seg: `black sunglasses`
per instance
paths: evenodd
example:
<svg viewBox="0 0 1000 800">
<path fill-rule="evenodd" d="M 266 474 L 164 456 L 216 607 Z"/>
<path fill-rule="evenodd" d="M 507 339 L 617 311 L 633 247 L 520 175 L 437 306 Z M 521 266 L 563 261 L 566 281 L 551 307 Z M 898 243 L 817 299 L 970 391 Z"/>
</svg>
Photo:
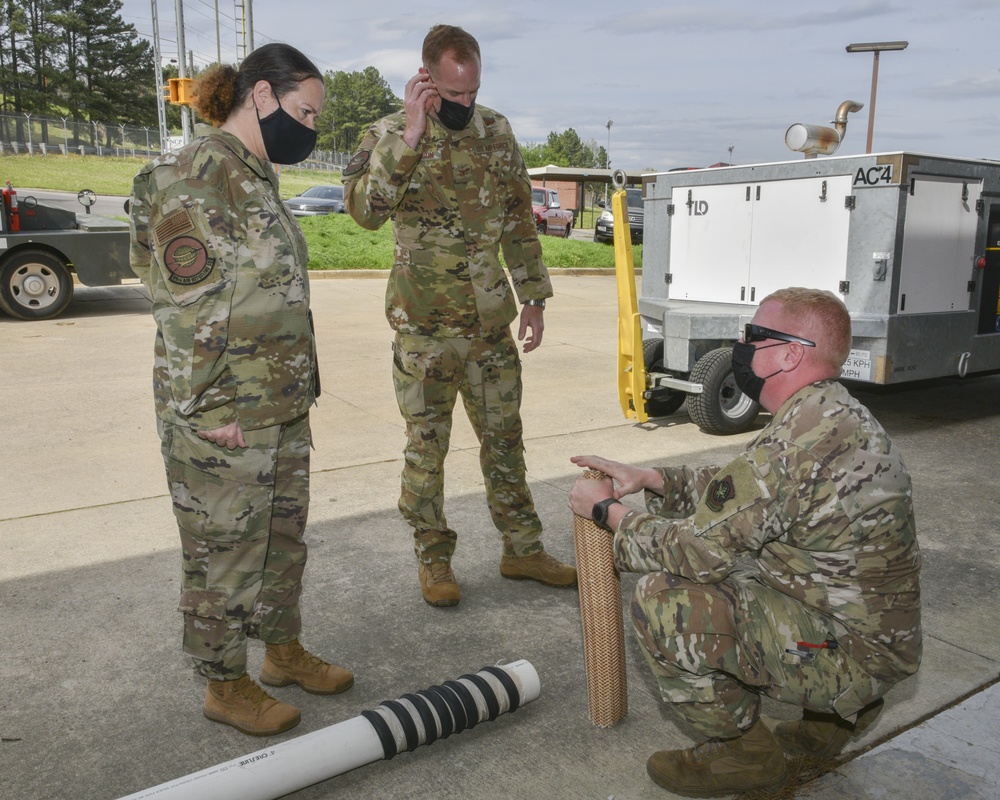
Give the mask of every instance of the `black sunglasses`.
<svg viewBox="0 0 1000 800">
<path fill-rule="evenodd" d="M 748 343 L 763 341 L 769 339 L 774 339 L 792 343 L 797 343 L 811 347 L 816 347 L 816 343 L 807 339 L 775 330 L 770 329 L 751 323 L 747 323 L 744 328 L 744 332 L 743 341 Z"/>
</svg>

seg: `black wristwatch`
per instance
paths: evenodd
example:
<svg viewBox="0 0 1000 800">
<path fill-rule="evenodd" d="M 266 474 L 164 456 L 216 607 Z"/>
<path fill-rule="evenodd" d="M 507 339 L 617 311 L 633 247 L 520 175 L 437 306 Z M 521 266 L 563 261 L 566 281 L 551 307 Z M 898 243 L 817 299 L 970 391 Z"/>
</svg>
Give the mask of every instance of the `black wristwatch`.
<svg viewBox="0 0 1000 800">
<path fill-rule="evenodd" d="M 536 300 L 529 300 L 524 303 L 524 305 L 535 306 L 540 307 L 543 311 L 546 307 L 546 299 L 538 299 Z"/>
<path fill-rule="evenodd" d="M 608 524 L 608 511 L 611 506 L 621 502 L 614 498 L 609 498 L 594 504 L 592 511 L 592 518 L 597 525 L 609 532 L 613 532 L 611 527 Z"/>
</svg>

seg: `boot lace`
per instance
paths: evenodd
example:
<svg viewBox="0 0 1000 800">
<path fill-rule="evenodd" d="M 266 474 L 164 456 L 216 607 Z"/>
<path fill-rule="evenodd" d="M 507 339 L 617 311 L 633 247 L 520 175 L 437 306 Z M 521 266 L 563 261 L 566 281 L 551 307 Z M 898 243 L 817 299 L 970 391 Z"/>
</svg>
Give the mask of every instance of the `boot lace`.
<svg viewBox="0 0 1000 800">
<path fill-rule="evenodd" d="M 262 703 L 271 698 L 262 688 L 247 675 L 245 674 L 233 685 L 233 693 L 249 702 L 254 709 L 258 709 Z"/>
<path fill-rule="evenodd" d="M 437 583 L 450 583 L 455 582 L 453 574 L 449 564 L 441 562 L 435 562 L 425 566 L 428 578 L 428 583 L 436 584 Z"/>
<path fill-rule="evenodd" d="M 691 751 L 694 762 L 698 764 L 708 762 L 719 756 L 723 755 L 729 751 L 729 740 L 721 738 L 711 738 L 700 744 L 694 747 Z"/>
<path fill-rule="evenodd" d="M 288 661 L 292 664 L 301 668 L 314 668 L 326 666 L 326 662 L 305 650 L 305 648 L 297 641 L 293 641 L 287 645 L 288 649 Z"/>
</svg>

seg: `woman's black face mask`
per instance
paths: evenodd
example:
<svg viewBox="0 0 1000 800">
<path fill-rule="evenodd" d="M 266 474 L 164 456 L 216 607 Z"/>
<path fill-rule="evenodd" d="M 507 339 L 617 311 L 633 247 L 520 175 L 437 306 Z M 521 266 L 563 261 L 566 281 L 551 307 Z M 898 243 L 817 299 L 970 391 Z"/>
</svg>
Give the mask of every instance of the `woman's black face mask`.
<svg viewBox="0 0 1000 800">
<path fill-rule="evenodd" d="M 283 109 L 279 99 L 277 110 L 262 119 L 258 110 L 257 115 L 263 142 L 268 159 L 273 163 L 288 165 L 299 163 L 307 158 L 315 148 L 317 132 L 296 120 Z"/>
</svg>

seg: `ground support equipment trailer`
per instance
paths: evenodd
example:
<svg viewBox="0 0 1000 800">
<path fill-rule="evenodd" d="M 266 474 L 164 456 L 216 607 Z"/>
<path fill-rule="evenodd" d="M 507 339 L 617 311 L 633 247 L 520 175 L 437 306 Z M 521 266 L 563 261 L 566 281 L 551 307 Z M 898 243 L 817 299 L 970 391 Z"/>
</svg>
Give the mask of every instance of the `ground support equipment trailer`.
<svg viewBox="0 0 1000 800">
<path fill-rule="evenodd" d="M 3 190 L 3 204 L 0 213 L 0 308 L 10 316 L 24 320 L 50 319 L 64 311 L 72 299 L 75 274 L 80 283 L 89 286 L 120 285 L 124 279 L 136 278 L 129 265 L 129 225 L 121 221 L 89 214 L 81 214 L 41 203 L 29 196 L 19 198 L 9 183 Z M 87 209 L 95 200 L 95 193 L 85 190 L 78 195 L 81 202 Z"/>
<path fill-rule="evenodd" d="M 690 416 L 705 431 L 722 435 L 750 429 L 760 408 L 738 390 L 732 376 L 731 347 L 765 295 L 784 286 L 804 286 L 830 290 L 843 299 L 852 316 L 853 348 L 842 377 L 858 383 L 889 384 L 999 370 L 1000 362 L 1000 162 L 894 152 L 644 175 L 645 237 L 641 294 L 635 319 L 642 332 L 642 357 L 635 353 L 633 384 L 642 404 L 629 395 L 628 404 L 639 420 L 675 412 L 686 399 Z"/>
</svg>

